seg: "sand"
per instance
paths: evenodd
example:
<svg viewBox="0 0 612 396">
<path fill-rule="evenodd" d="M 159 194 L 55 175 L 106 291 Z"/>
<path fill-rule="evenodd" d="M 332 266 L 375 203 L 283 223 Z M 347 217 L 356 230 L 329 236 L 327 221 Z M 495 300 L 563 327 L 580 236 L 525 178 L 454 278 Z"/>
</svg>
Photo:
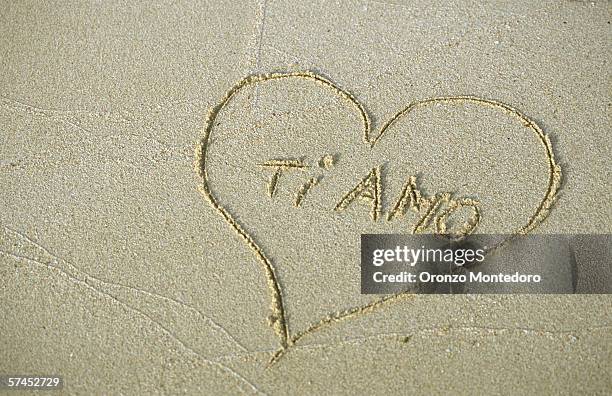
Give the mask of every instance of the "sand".
<svg viewBox="0 0 612 396">
<path fill-rule="evenodd" d="M 63 374 L 68 394 L 334 393 L 605 394 L 611 389 L 612 326 L 609 319 L 612 301 L 608 295 L 367 296 L 359 293 L 359 234 L 431 231 L 438 225 L 420 215 L 439 201 L 464 212 L 467 224 L 482 232 L 512 232 L 609 234 L 612 227 L 608 157 L 610 150 L 610 6 L 608 2 L 401 2 L 356 1 L 307 3 L 266 0 L 259 2 L 214 2 L 198 4 L 150 4 L 5 2 L 0 13 L 0 287 L 0 373 Z M 585 272 L 604 264 L 585 248 L 575 254 Z"/>
</svg>

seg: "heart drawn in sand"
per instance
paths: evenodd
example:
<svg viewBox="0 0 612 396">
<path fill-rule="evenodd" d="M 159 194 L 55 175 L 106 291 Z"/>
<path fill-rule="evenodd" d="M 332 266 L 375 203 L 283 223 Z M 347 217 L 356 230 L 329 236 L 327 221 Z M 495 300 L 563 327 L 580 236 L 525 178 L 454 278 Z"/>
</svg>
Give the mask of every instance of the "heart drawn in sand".
<svg viewBox="0 0 612 396">
<path fill-rule="evenodd" d="M 384 231 L 397 231 L 397 218 L 404 217 L 408 208 L 420 215 L 411 230 L 418 233 L 430 225 L 434 232 L 446 232 L 448 216 L 463 206 L 474 211 L 464 226 L 466 232 L 472 232 L 480 220 L 480 202 L 467 194 L 457 197 L 445 192 L 422 196 L 413 172 L 417 164 L 411 163 L 410 143 L 396 128 L 417 110 L 444 111 L 445 106 L 465 106 L 499 113 L 497 118 L 525 130 L 529 137 L 532 151 L 542 164 L 534 177 L 520 169 L 515 171 L 526 174 L 523 183 L 538 183 L 543 193 L 533 208 L 509 234 L 526 234 L 538 226 L 548 215 L 560 186 L 561 170 L 555 160 L 551 142 L 538 124 L 514 108 L 499 102 L 470 96 L 437 97 L 412 102 L 394 115 L 375 134 L 366 109 L 353 95 L 322 76 L 309 72 L 292 72 L 248 76 L 236 84 L 210 112 L 204 127 L 203 135 L 196 148 L 196 170 L 201 179 L 198 189 L 255 254 L 265 274 L 270 300 L 269 322 L 280 343 L 280 348 L 270 362 L 275 362 L 302 337 L 338 321 L 371 311 L 379 307 L 412 296 L 406 292 L 367 301 L 356 292 L 351 303 L 333 298 L 333 286 L 329 293 L 330 307 L 354 305 L 354 300 L 360 300 L 360 305 L 334 313 L 324 306 L 322 313 L 292 293 L 295 282 L 315 296 L 323 295 L 330 288 L 313 275 L 327 274 L 328 279 L 341 279 L 356 268 L 352 259 L 348 268 L 336 269 L 333 265 L 343 260 L 338 257 L 329 257 L 316 263 L 304 259 L 307 250 L 339 255 L 343 248 L 333 245 L 344 238 L 354 240 L 346 235 Z M 219 115 L 227 112 L 227 118 L 242 120 L 243 116 L 228 108 L 248 89 L 273 81 L 297 81 L 316 85 L 332 93 L 336 103 L 328 105 L 347 112 L 344 118 L 324 121 L 324 112 L 309 110 L 298 116 L 290 115 L 280 123 L 268 125 L 272 131 L 270 135 L 258 135 L 258 130 L 246 132 L 242 123 L 228 130 L 229 139 L 217 141 L 216 131 L 227 123 Z M 290 175 L 306 172 L 298 185 L 294 185 L 295 197 L 293 205 L 281 206 L 281 198 L 289 193 L 278 186 L 291 180 Z M 211 185 L 211 167 L 223 167 L 220 178 L 225 178 L 224 184 Z M 226 144 L 216 162 L 211 162 L 211 147 L 215 144 Z M 481 143 L 494 145 L 503 140 L 492 133 Z M 370 207 L 366 216 L 355 217 L 354 207 Z M 386 216 L 382 212 L 381 193 L 388 196 Z M 347 133 L 325 134 L 326 129 L 345 128 Z M 316 124 L 318 128 L 303 128 L 304 121 Z M 301 123 L 299 129 L 290 124 L 297 117 Z M 389 194 L 381 183 L 386 182 L 394 192 Z M 513 149 L 509 136 L 502 141 Z M 471 185 L 474 189 L 483 184 L 476 180 Z M 455 161 L 478 160 L 468 156 Z M 255 224 L 248 216 L 257 213 Z M 275 248 L 285 252 L 277 258 Z M 299 325 L 300 316 L 310 318 Z M 502 175 L 512 170 L 496 169 Z M 228 185 L 228 193 L 218 191 Z M 290 326 L 302 329 L 291 332 Z M 233 161 L 223 156 L 236 156 Z M 441 209 L 438 204 L 445 204 L 447 209 Z M 317 228 L 319 223 L 326 224 L 324 228 Z M 306 212 L 308 203 L 313 211 Z M 264 211 L 261 205 L 271 205 Z"/>
</svg>

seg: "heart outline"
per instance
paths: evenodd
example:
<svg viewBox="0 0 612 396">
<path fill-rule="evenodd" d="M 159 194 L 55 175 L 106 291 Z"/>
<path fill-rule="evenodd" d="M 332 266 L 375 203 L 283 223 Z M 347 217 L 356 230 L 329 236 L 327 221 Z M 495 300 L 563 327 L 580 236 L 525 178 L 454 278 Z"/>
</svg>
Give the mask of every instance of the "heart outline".
<svg viewBox="0 0 612 396">
<path fill-rule="evenodd" d="M 529 233 L 545 220 L 555 202 L 561 183 L 562 174 L 560 165 L 556 163 L 552 144 L 549 138 L 537 123 L 513 107 L 497 101 L 471 96 L 455 96 L 435 97 L 409 103 L 406 107 L 398 112 L 382 126 L 379 133 L 371 138 L 372 124 L 364 105 L 351 93 L 341 88 L 328 79 L 310 71 L 299 71 L 249 75 L 234 85 L 217 105 L 211 108 L 203 128 L 203 133 L 195 148 L 195 169 L 201 180 L 198 188 L 205 198 L 222 216 L 253 251 L 264 270 L 271 299 L 270 306 L 272 320 L 271 325 L 280 342 L 280 348 L 271 358 L 269 365 L 275 362 L 293 345 L 304 336 L 332 323 L 375 310 L 379 307 L 400 299 L 415 296 L 409 292 L 403 292 L 386 296 L 366 304 L 331 314 L 291 337 L 285 315 L 283 296 L 274 265 L 254 239 L 217 200 L 209 186 L 206 164 L 206 158 L 210 135 L 212 134 L 217 116 L 239 91 L 246 87 L 274 80 L 295 78 L 313 81 L 330 88 L 339 96 L 349 101 L 359 112 L 363 125 L 363 141 L 372 149 L 389 128 L 416 108 L 437 103 L 448 103 L 455 102 L 474 103 L 498 109 L 516 117 L 526 127 L 535 132 L 540 142 L 545 147 L 549 175 L 546 193 L 528 222 L 512 233 L 513 237 Z M 495 249 L 508 242 L 510 238 L 490 249 Z"/>
</svg>

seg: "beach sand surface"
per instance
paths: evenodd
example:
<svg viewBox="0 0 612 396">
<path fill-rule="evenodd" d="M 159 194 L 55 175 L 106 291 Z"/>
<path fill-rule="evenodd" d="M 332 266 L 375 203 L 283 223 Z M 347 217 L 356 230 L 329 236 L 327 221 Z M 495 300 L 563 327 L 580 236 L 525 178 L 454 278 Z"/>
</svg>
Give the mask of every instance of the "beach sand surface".
<svg viewBox="0 0 612 396">
<path fill-rule="evenodd" d="M 283 341 L 266 264 L 273 266 L 283 301 L 282 313 L 289 341 L 330 314 L 370 304 L 378 297 L 359 294 L 359 235 L 363 233 L 410 233 L 419 219 L 415 212 L 386 220 L 410 175 L 426 198 L 450 191 L 455 198 L 477 200 L 481 214 L 477 232 L 513 233 L 528 224 L 548 192 L 551 159 L 541 138 L 514 113 L 493 104 L 499 102 L 516 109 L 547 134 L 563 179 L 554 207 L 533 233 L 610 234 L 612 226 L 610 172 L 611 52 L 610 2 L 604 1 L 494 2 L 264 1 L 179 3 L 65 2 L 1 2 L 0 27 L 0 374 L 62 374 L 67 394 L 257 393 L 276 394 L 426 393 L 491 394 L 607 394 L 612 388 L 612 299 L 607 295 L 510 295 L 420 296 L 402 299 L 306 333 L 274 365 L 268 363 Z M 304 75 L 243 85 L 221 109 L 216 107 L 245 76 L 306 71 L 332 82 L 326 85 Z M 365 141 L 361 106 L 370 119 L 370 138 L 408 104 L 442 96 L 398 119 L 373 146 Z M 379 180 L 380 211 L 367 198 L 342 206 L 343 199 L 362 180 Z M 206 146 L 207 190 L 194 165 L 210 110 L 218 109 Z M 603 266 L 592 251 L 575 252 L 579 269 Z M 273 161 L 292 161 L 273 184 Z"/>
</svg>

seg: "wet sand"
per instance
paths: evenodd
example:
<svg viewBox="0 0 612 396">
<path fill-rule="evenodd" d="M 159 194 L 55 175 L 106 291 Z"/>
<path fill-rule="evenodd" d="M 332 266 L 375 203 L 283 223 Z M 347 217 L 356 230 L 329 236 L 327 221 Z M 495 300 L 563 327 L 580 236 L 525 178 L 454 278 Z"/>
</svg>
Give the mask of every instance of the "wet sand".
<svg viewBox="0 0 612 396">
<path fill-rule="evenodd" d="M 477 232 L 610 233 L 612 216 L 608 176 L 610 144 L 610 5 L 606 2 L 512 2 L 506 4 L 356 1 L 299 3 L 269 0 L 259 3 L 145 4 L 6 2 L 0 15 L 0 315 L 0 373 L 61 374 L 68 394 L 320 393 L 601 394 L 610 389 L 611 301 L 609 295 L 548 295 L 404 296 L 387 300 L 359 294 L 359 234 L 412 232 L 420 225 L 417 201 L 394 213 L 405 187 L 413 183 L 425 200 L 452 191 L 453 202 L 478 207 Z M 575 259 L 591 272 L 599 263 L 590 251 L 578 251 Z M 267 79 L 272 72 L 296 77 Z"/>
</svg>

